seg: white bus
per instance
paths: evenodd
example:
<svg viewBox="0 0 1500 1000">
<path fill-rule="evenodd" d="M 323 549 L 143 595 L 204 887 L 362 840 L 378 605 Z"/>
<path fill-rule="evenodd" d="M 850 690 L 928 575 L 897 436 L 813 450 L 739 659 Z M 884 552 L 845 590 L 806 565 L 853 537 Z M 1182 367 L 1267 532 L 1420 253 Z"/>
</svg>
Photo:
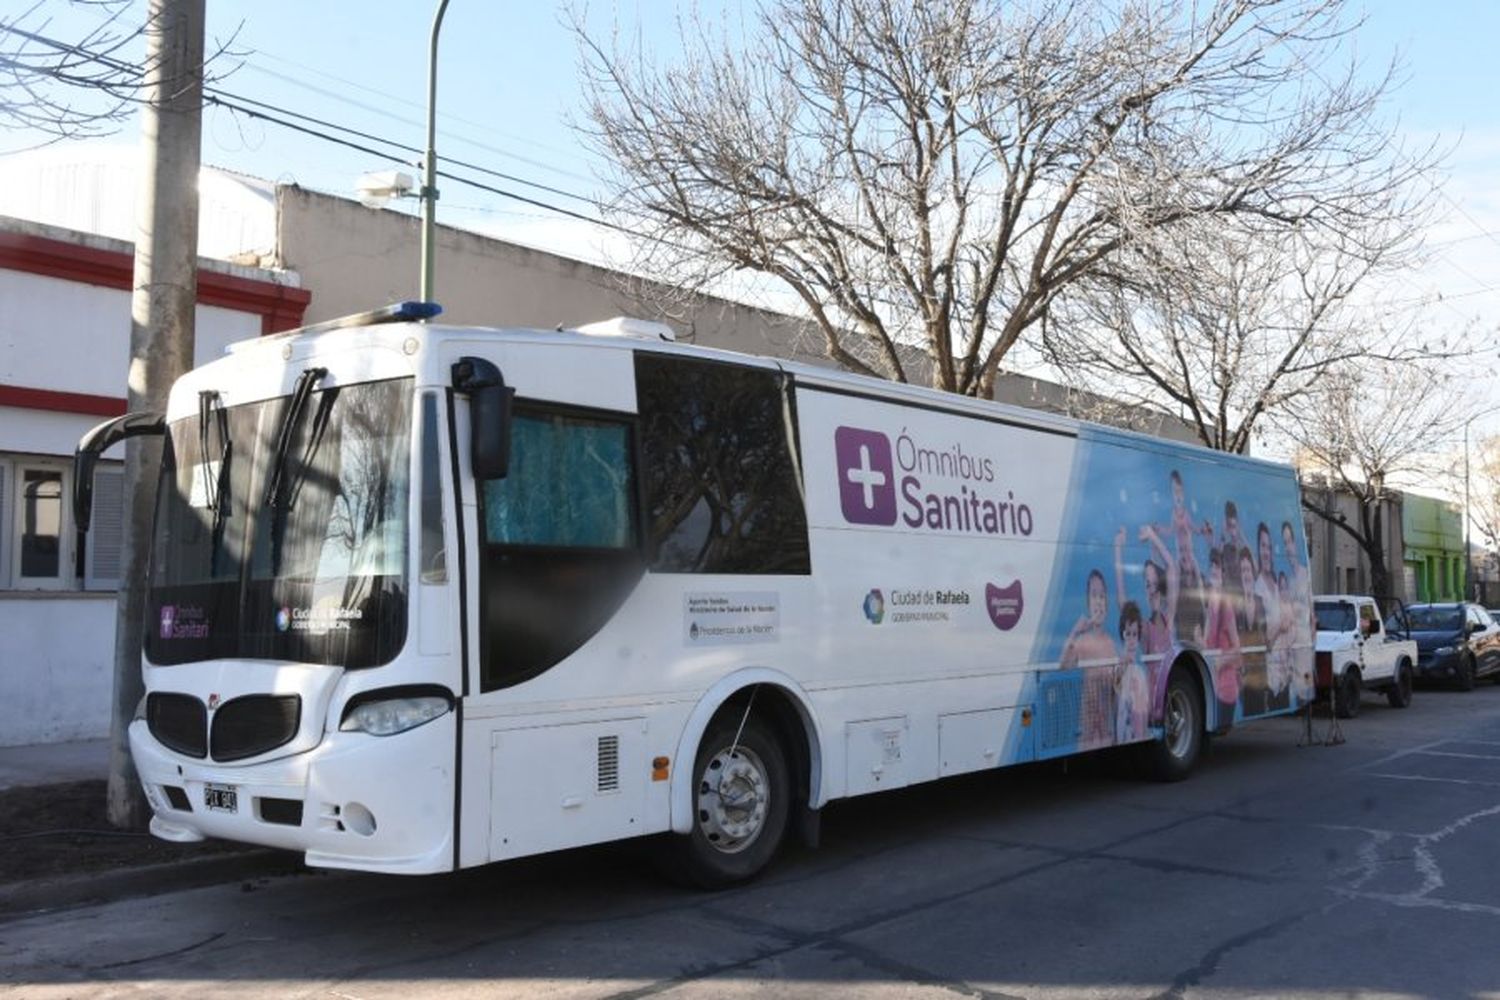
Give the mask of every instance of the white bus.
<svg viewBox="0 0 1500 1000">
<path fill-rule="evenodd" d="M 135 414 L 102 424 L 80 444 L 77 506 L 86 523 L 93 458 L 126 435 L 166 433 L 142 647 L 146 695 L 128 732 L 158 837 L 181 842 L 216 837 L 304 851 L 309 865 L 424 874 L 647 834 L 671 834 L 683 875 L 710 887 L 748 878 L 764 867 L 790 832 L 816 839 L 818 809 L 835 800 L 975 771 L 1131 743 L 1157 777 L 1183 778 L 1209 733 L 1300 706 L 1312 695 L 1311 606 L 1296 482 L 1287 468 L 986 402 L 799 365 L 675 344 L 637 322 L 565 332 L 463 328 L 426 323 L 412 304 L 241 344 L 176 383 L 165 415 Z"/>
</svg>

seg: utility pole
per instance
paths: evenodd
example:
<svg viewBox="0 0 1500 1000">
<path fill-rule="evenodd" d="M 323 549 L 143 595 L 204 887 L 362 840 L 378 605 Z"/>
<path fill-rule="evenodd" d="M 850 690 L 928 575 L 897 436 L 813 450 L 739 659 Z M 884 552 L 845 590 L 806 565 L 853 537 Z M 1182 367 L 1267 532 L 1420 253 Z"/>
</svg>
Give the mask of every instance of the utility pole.
<svg viewBox="0 0 1500 1000">
<path fill-rule="evenodd" d="M 190 368 L 193 360 L 205 7 L 205 0 L 150 0 L 146 29 L 147 47 L 141 120 L 142 172 L 137 204 L 127 409 L 164 411 L 171 383 Z M 115 826 L 140 827 L 149 815 L 130 754 L 127 731 L 143 692 L 141 657 L 152 513 L 161 459 L 161 438 L 136 436 L 127 442 L 124 484 L 127 521 L 116 623 L 108 814 Z"/>
<path fill-rule="evenodd" d="M 1468 431 L 1475 417 L 1471 417 L 1465 422 L 1463 443 L 1464 457 L 1464 507 L 1463 511 L 1464 585 L 1461 599 L 1466 601 L 1477 599 L 1473 593 L 1472 572 L 1472 560 L 1470 546 L 1470 479 Z"/>
<path fill-rule="evenodd" d="M 437 64 L 439 37 L 444 16 L 449 0 L 440 0 L 431 26 L 428 71 L 426 149 L 423 163 L 424 175 L 420 196 L 422 203 L 421 271 L 419 299 L 426 302 L 434 302 L 435 234 L 436 203 L 439 195 L 436 185 L 437 173 L 437 156 L 435 151 Z"/>
</svg>

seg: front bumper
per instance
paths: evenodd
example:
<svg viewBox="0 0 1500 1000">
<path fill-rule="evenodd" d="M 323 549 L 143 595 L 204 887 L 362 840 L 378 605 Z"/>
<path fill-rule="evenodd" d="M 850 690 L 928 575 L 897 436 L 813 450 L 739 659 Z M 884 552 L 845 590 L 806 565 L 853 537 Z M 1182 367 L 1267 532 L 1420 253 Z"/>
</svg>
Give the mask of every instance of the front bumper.
<svg viewBox="0 0 1500 1000">
<path fill-rule="evenodd" d="M 1418 676 L 1425 679 L 1450 679 L 1457 676 L 1462 655 L 1459 651 L 1436 656 L 1432 651 L 1420 651 L 1416 668 Z"/>
<path fill-rule="evenodd" d="M 151 832 L 162 839 L 187 842 L 212 837 L 305 852 L 308 865 L 405 874 L 424 874 L 451 870 L 454 865 L 453 832 L 455 785 L 456 715 L 450 713 L 414 729 L 386 738 L 357 733 L 332 732 L 310 751 L 274 760 L 244 765 L 218 764 L 176 754 L 155 741 L 144 721 L 135 721 L 129 731 L 132 754 L 153 813 Z M 207 791 L 210 786 L 232 786 L 235 800 L 233 811 L 208 808 Z"/>
</svg>

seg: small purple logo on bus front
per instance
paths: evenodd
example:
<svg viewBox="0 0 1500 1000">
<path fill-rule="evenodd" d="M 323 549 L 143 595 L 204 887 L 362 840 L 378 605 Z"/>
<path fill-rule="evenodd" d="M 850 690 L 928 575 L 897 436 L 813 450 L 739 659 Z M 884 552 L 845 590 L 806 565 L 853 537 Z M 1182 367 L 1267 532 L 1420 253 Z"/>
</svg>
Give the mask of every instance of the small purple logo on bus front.
<svg viewBox="0 0 1500 1000">
<path fill-rule="evenodd" d="M 835 431 L 835 446 L 842 514 L 847 522 L 859 524 L 894 525 L 897 518 L 896 489 L 890 440 L 880 432 L 844 426 Z"/>
<path fill-rule="evenodd" d="M 162 605 L 160 612 L 160 637 L 164 639 L 172 639 L 176 613 L 176 605 Z"/>
<path fill-rule="evenodd" d="M 1020 621 L 1024 606 L 1021 581 L 1019 579 L 1004 588 L 987 582 L 985 589 L 986 607 L 993 624 L 999 629 L 1008 631 Z"/>
<path fill-rule="evenodd" d="M 276 627 L 279 632 L 287 632 L 290 628 L 292 621 L 292 614 L 289 607 L 284 606 L 277 611 L 275 618 L 275 623 Z"/>
</svg>

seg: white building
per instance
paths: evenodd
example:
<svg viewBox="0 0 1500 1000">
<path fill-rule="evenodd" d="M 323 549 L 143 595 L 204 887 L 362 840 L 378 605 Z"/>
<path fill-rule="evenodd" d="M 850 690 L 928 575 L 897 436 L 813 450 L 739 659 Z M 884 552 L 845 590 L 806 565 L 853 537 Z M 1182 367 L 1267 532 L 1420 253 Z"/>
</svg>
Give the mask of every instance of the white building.
<svg viewBox="0 0 1500 1000">
<path fill-rule="evenodd" d="M 98 737 L 108 733 L 117 577 L 121 538 L 121 475 L 118 462 L 102 462 L 96 482 L 93 530 L 82 540 L 73 527 L 71 455 L 81 435 L 100 420 L 123 412 L 130 335 L 133 247 L 121 239 L 0 217 L 0 746 Z M 199 362 L 217 356 L 233 341 L 299 325 L 309 297 L 292 273 L 200 260 L 196 354 Z M 106 164 L 97 169 L 55 167 L 23 184 L 0 160 L 0 188 L 9 200 L 23 199 L 27 212 L 118 232 L 131 204 L 120 188 L 132 179 Z M 274 204 L 248 184 L 219 176 L 203 184 L 219 191 L 217 215 L 204 218 L 205 242 L 233 245 L 239 233 L 274 231 Z"/>
</svg>

